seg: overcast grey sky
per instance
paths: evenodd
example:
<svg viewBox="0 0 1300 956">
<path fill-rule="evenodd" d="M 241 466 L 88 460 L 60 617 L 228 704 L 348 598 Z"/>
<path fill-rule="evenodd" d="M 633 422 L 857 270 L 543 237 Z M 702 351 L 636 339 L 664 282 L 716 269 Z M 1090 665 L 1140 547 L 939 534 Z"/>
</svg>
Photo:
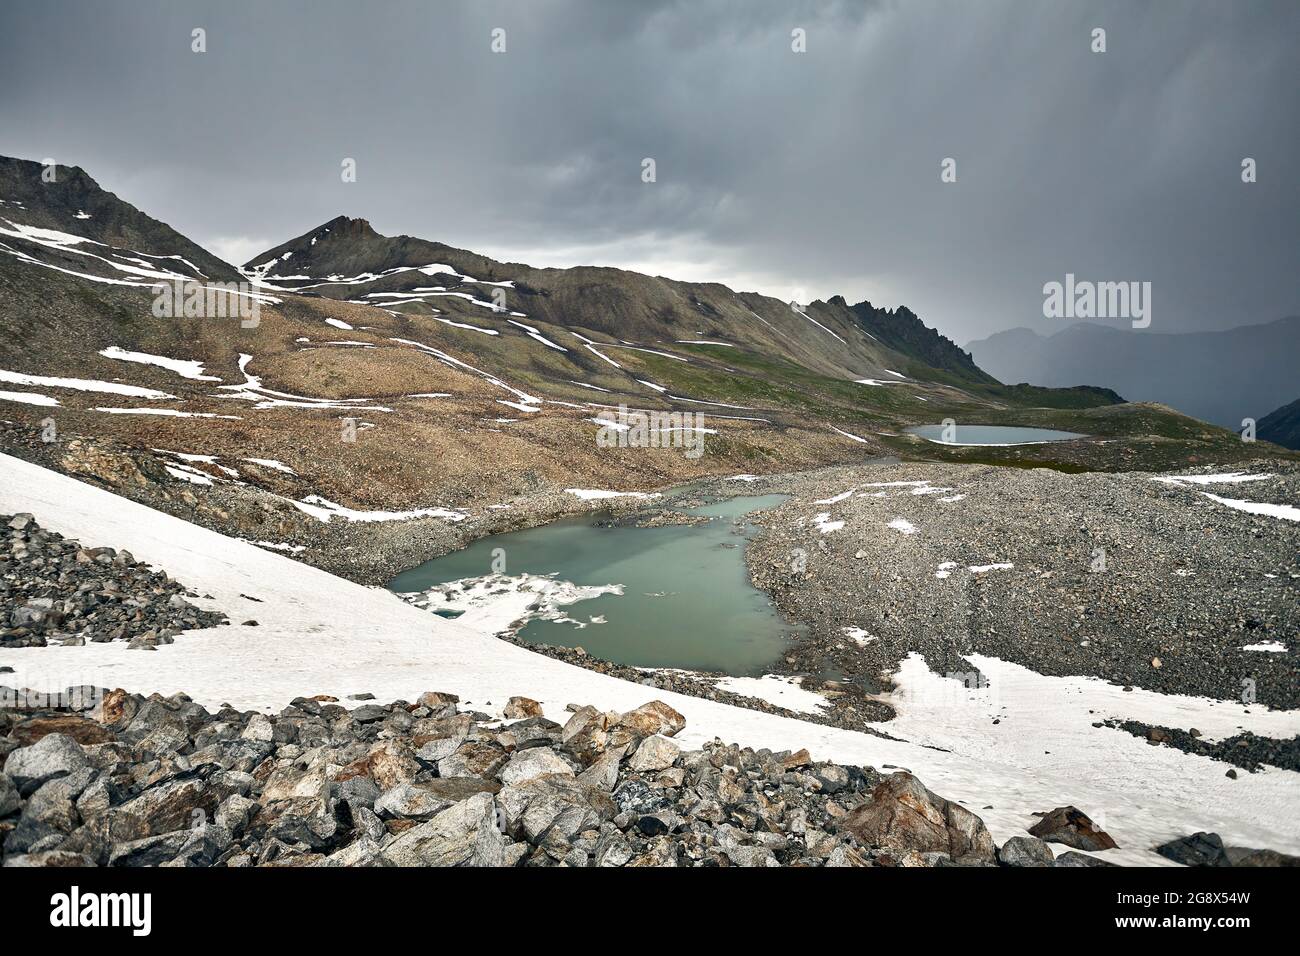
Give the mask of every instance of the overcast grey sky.
<svg viewBox="0 0 1300 956">
<path fill-rule="evenodd" d="M 1227 327 L 1300 313 L 1300 3 L 1001 0 L 867 3 L 729 2 L 271 0 L 261 3 L 172 0 L 44 1 L 7 7 L 0 39 L 0 153 L 82 166 L 105 187 L 228 259 L 240 261 L 340 214 L 365 217 L 382 233 L 415 235 L 535 265 L 605 264 L 803 299 L 833 296 L 908 307 L 959 342 L 1018 324 L 1050 331 L 1065 323 L 1042 318 L 1043 284 L 1071 272 L 1084 279 L 1151 281 L 1153 332 Z M 1242 157 L 1258 160 L 1258 183 L 1241 183 Z M 194 27 L 207 29 L 207 53 L 190 52 Z M 957 183 L 939 181 L 944 157 L 957 160 Z M 341 182 L 342 158 L 357 160 L 357 183 Z M 640 181 L 644 157 L 657 160 L 657 183 Z M 1106 53 L 1090 52 L 1094 27 L 1106 29 Z M 506 29 L 506 53 L 489 49 L 494 27 Z M 806 30 L 806 54 L 791 51 L 794 28 Z"/>
</svg>

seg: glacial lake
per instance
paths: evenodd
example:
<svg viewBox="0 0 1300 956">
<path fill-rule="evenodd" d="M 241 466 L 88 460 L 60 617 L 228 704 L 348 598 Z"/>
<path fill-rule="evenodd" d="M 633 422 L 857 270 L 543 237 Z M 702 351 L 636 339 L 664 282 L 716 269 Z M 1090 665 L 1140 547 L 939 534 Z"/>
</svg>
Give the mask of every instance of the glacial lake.
<svg viewBox="0 0 1300 956">
<path fill-rule="evenodd" d="M 701 524 L 652 527 L 595 524 L 608 516 L 595 514 L 484 538 L 459 551 L 432 560 L 398 575 L 387 586 L 397 593 L 421 591 L 449 582 L 481 577 L 492 572 L 494 555 L 505 558 L 505 575 L 554 575 L 557 580 L 585 586 L 622 585 L 623 594 L 604 594 L 564 606 L 569 622 L 532 618 L 518 634 L 523 642 L 582 648 L 594 656 L 627 665 L 717 671 L 740 677 L 766 673 L 800 627 L 782 620 L 764 593 L 753 587 L 744 563 L 744 546 L 755 528 L 744 516 L 783 503 L 785 494 L 734 497 L 682 512 L 711 519 Z"/>
<path fill-rule="evenodd" d="M 990 425 L 955 425 L 953 440 L 945 441 L 943 437 L 944 425 L 920 425 L 904 429 L 907 433 L 914 434 L 931 441 L 943 444 L 979 446 L 1003 446 L 1071 440 L 1088 436 L 1066 431 L 1029 427 Z"/>
</svg>

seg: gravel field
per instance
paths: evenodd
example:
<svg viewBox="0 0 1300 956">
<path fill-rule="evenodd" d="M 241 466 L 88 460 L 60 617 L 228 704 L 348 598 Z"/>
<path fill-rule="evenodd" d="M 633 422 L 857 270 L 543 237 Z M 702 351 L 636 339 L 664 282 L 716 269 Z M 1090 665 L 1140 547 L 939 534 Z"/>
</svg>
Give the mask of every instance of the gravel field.
<svg viewBox="0 0 1300 956">
<path fill-rule="evenodd" d="M 1237 510 L 1204 495 L 1274 504 L 1300 501 L 1300 467 L 1271 459 L 1238 470 L 1270 478 L 1236 483 L 1162 482 L 1142 473 L 1068 475 L 1040 469 L 901 464 L 831 469 L 749 483 L 746 491 L 786 491 L 792 499 L 757 519 L 764 527 L 746 554 L 752 578 L 791 617 L 810 626 L 808 634 L 785 659 L 790 668 L 821 675 L 833 670 L 869 689 L 882 686 L 901 659 L 916 651 L 938 672 L 970 673 L 962 655 L 973 652 L 1005 659 L 1053 676 L 1086 675 L 1167 693 L 1254 700 L 1273 708 L 1295 708 L 1300 702 L 1293 644 L 1300 630 L 1300 522 Z M 1280 645 L 1283 651 L 1243 649 Z"/>
</svg>

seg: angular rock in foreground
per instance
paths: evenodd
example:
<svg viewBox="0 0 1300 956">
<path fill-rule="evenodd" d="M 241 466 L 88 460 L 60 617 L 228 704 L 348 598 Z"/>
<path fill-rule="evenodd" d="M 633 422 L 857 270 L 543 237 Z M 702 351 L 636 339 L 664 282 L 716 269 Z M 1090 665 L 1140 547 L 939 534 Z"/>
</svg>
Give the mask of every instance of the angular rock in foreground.
<svg viewBox="0 0 1300 956">
<path fill-rule="evenodd" d="M 843 829 L 855 837 L 864 845 L 873 845 L 899 853 L 942 854 L 955 863 L 967 865 L 992 864 L 995 860 L 995 847 L 991 836 L 980 818 L 959 805 L 930 793 L 912 774 L 901 772 L 894 774 L 876 787 L 869 802 L 850 813 L 843 821 Z"/>
</svg>

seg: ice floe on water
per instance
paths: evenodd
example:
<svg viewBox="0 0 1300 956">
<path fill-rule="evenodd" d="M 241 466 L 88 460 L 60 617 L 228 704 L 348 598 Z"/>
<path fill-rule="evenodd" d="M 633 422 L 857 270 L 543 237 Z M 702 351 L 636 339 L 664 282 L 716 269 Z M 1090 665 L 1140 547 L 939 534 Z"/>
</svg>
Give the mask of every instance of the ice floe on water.
<svg viewBox="0 0 1300 956">
<path fill-rule="evenodd" d="M 221 381 L 218 376 L 204 374 L 204 365 L 201 361 L 174 359 L 142 352 L 128 351 L 116 346 L 111 346 L 98 352 L 102 356 L 121 361 L 157 366 L 169 370 L 186 379 L 205 381 Z"/>
<path fill-rule="evenodd" d="M 522 574 L 518 575 L 491 574 L 480 577 L 460 579 L 420 591 L 400 594 L 401 598 L 416 607 L 450 618 L 481 633 L 499 635 L 517 628 L 534 619 L 570 624 L 578 628 L 604 623 L 603 618 L 593 617 L 584 622 L 571 617 L 563 609 L 570 605 L 608 594 L 623 595 L 623 584 L 585 586 L 558 579 L 553 575 Z"/>
</svg>

